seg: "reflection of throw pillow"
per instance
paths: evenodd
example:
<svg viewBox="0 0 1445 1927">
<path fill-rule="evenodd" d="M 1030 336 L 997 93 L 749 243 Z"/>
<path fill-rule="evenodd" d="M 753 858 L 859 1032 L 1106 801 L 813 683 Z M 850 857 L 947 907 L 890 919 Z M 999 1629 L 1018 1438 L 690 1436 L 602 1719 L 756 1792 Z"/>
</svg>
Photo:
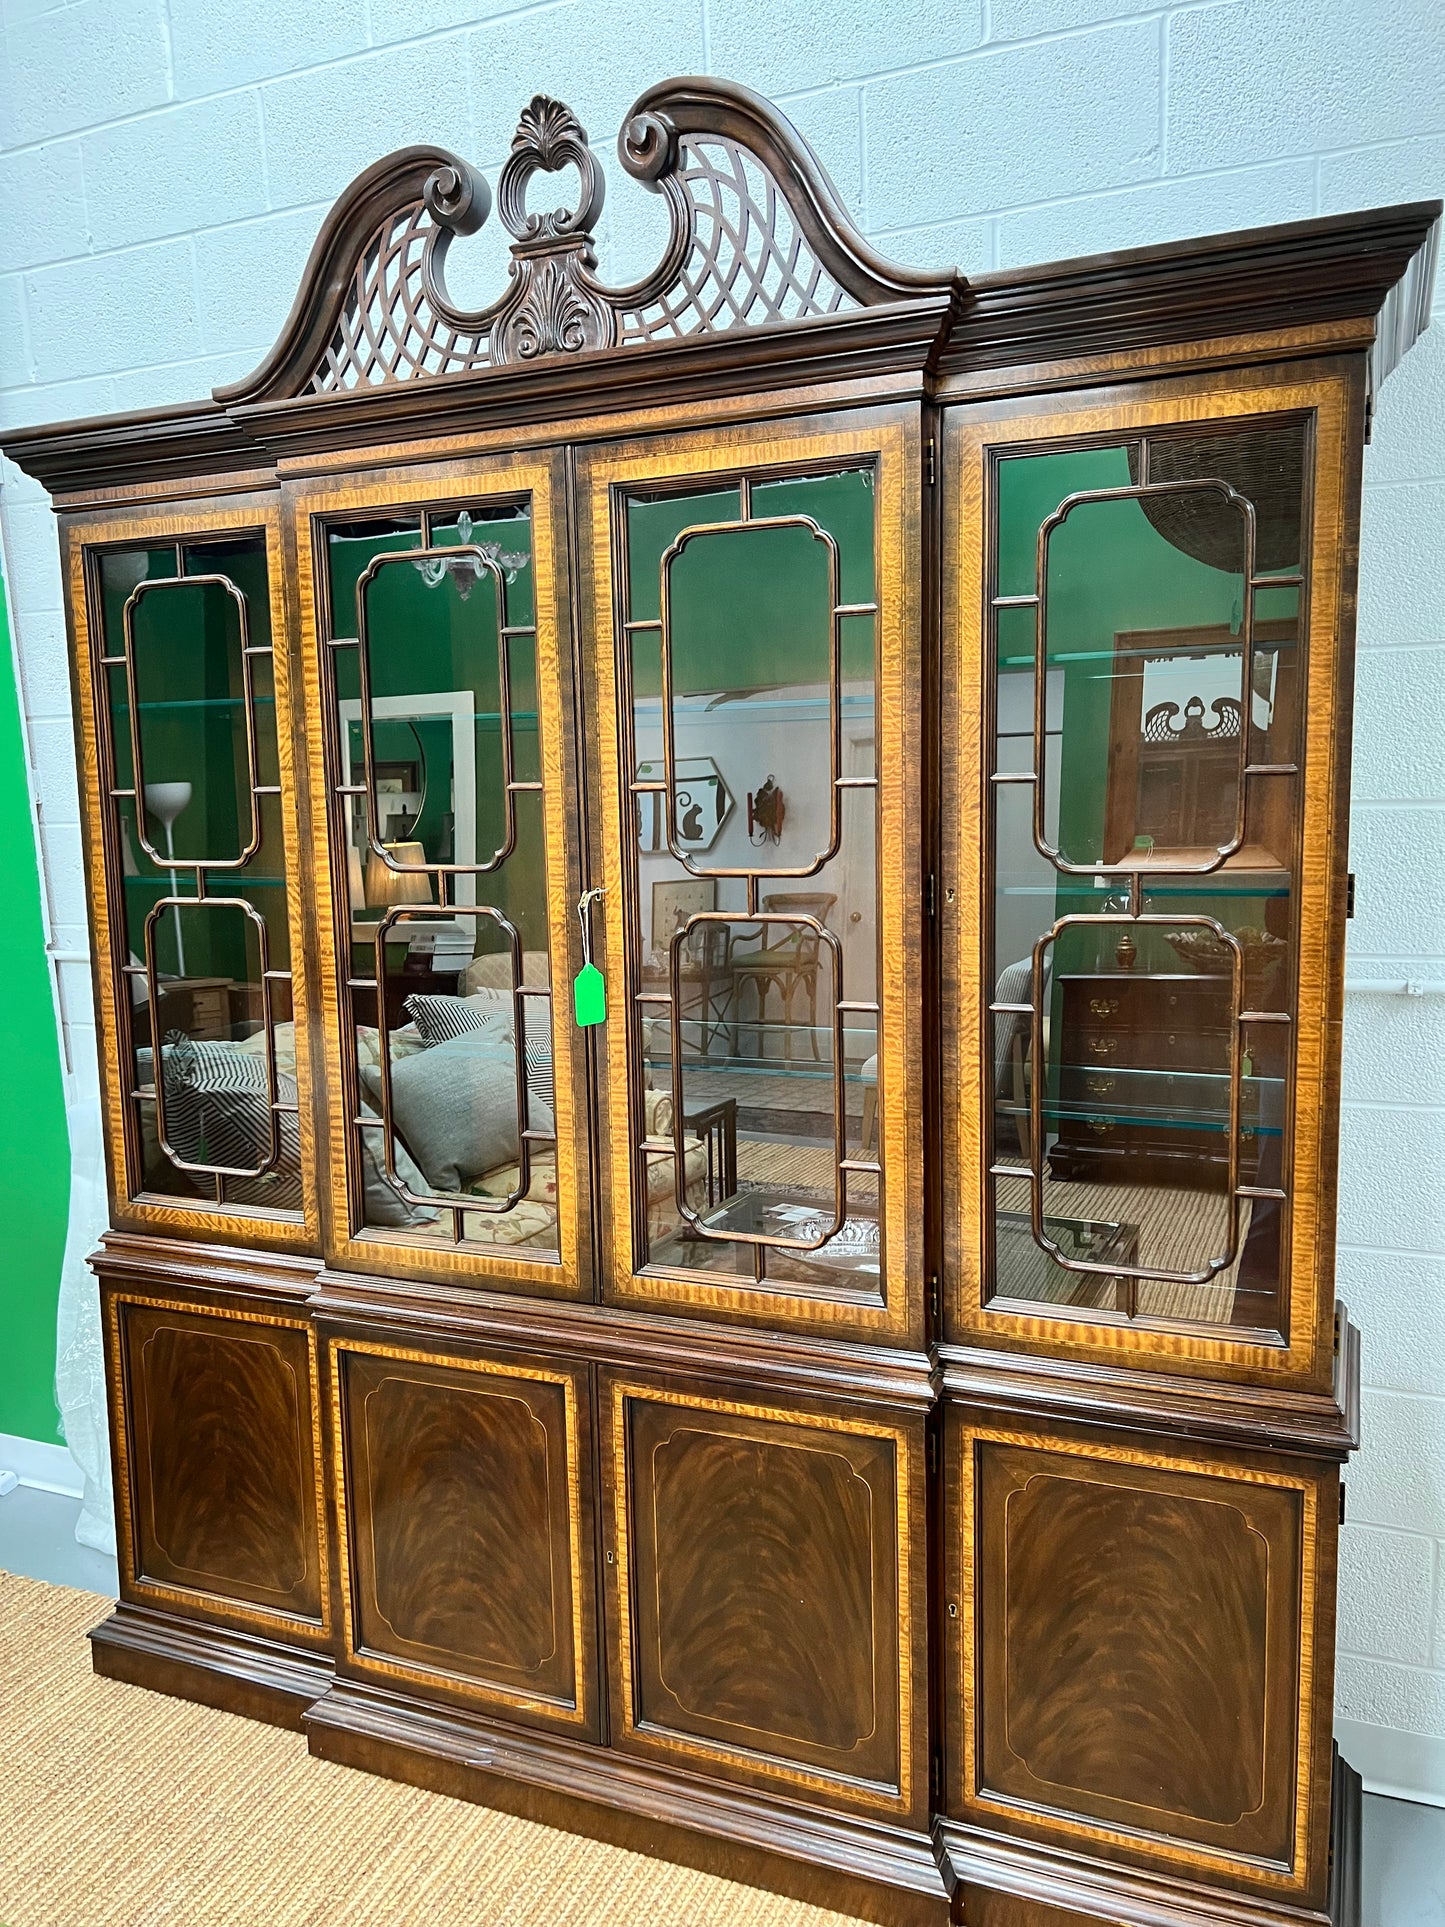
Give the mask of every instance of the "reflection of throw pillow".
<svg viewBox="0 0 1445 1927">
<path fill-rule="evenodd" d="M 494 1039 L 484 1034 L 459 1036 L 391 1066 L 393 1121 L 435 1192 L 454 1193 L 489 1170 L 518 1157 L 515 1067 L 510 1049 L 499 1053 Z M 529 1104 L 529 1128 L 550 1133 L 554 1128 L 551 1112 L 534 1097 Z M 372 1100 L 380 1104 L 381 1082 L 379 1069 L 362 1070 L 362 1080 Z"/>
<path fill-rule="evenodd" d="M 359 1132 L 364 1193 L 363 1221 L 367 1226 L 398 1227 L 434 1222 L 439 1214 L 431 1207 L 410 1205 L 386 1173 L 381 1133 L 365 1128 Z M 393 1137 L 393 1160 L 400 1182 L 414 1194 L 424 1194 L 430 1189 L 427 1179 L 398 1137 Z M 363 1103 L 363 1112 L 368 1115 L 377 1114 L 371 1106 Z"/>
<path fill-rule="evenodd" d="M 189 1164 L 217 1165 L 251 1172 L 267 1164 L 266 1174 L 257 1179 L 233 1178 L 228 1183 L 227 1202 L 283 1210 L 299 1209 L 302 1204 L 299 1117 L 292 1111 L 277 1113 L 277 1158 L 270 1164 L 269 1098 L 264 1057 L 228 1040 L 194 1040 L 181 1031 L 172 1031 L 161 1051 L 168 1141 L 175 1156 Z M 278 1068 L 277 1101 L 294 1106 L 298 1098 L 295 1079 Z M 151 1052 L 143 1049 L 136 1054 L 142 1085 L 150 1080 Z M 208 1198 L 215 1196 L 211 1182 L 203 1173 L 191 1173 L 193 1183 Z"/>
<path fill-rule="evenodd" d="M 491 1031 L 508 1038 L 511 1032 L 511 997 L 494 1003 L 442 994 L 414 994 L 405 1000 L 403 1008 L 414 1024 L 424 1043 L 429 1046 L 441 1045 L 467 1033 Z"/>
<path fill-rule="evenodd" d="M 439 994 L 415 994 L 406 1000 L 404 1008 L 427 1046 L 441 1045 L 469 1033 L 496 1033 L 511 1039 L 514 1021 L 511 991 L 486 990 L 463 998 Z M 528 997 L 523 1003 L 524 1049 L 527 1083 L 532 1097 L 555 1112 L 555 1084 L 552 1051 L 550 999 Z"/>
<path fill-rule="evenodd" d="M 167 1135 L 172 1150 L 187 1163 L 257 1171 L 267 1162 L 270 1150 L 270 1106 L 265 1058 L 242 1052 L 234 1042 L 194 1039 L 179 1030 L 170 1032 L 163 1047 L 162 1063 Z"/>
</svg>

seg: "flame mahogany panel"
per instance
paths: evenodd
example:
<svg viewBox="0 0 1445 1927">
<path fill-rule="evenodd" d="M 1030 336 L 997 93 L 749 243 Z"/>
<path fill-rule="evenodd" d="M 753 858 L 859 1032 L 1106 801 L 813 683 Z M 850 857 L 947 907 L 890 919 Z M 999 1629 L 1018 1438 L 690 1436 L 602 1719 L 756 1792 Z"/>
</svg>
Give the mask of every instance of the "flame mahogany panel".
<svg viewBox="0 0 1445 1927">
<path fill-rule="evenodd" d="M 319 1622 L 322 1617 L 322 1567 L 318 1544 L 313 1400 L 309 1338 L 304 1326 L 228 1317 L 120 1299 L 115 1308 L 125 1381 L 131 1478 L 130 1508 L 136 1585 L 208 1594 Z"/>
<path fill-rule="evenodd" d="M 616 1548 L 621 1704 L 613 1738 L 660 1747 L 708 1772 L 783 1777 L 876 1804 L 906 1800 L 910 1766 L 900 1728 L 900 1697 L 910 1689 L 910 1608 L 906 1530 L 912 1460 L 890 1427 L 613 1385 L 611 1417 Z"/>
<path fill-rule="evenodd" d="M 334 1356 L 348 1551 L 348 1655 L 358 1667 L 496 1707 L 509 1717 L 557 1719 L 574 1728 L 591 1720 L 593 1658 L 590 1529 L 579 1455 L 587 1405 L 575 1368 L 522 1366 L 480 1359 L 464 1365 L 388 1348 L 340 1344 Z"/>
<path fill-rule="evenodd" d="M 1305 1872 L 1309 1773 L 1319 1766 L 1305 1708 L 1310 1696 L 1319 1503 L 1312 1478 L 1261 1459 L 1221 1460 L 980 1428 L 964 1434 L 955 1462 L 965 1487 L 950 1595 L 963 1594 L 963 1707 L 950 1706 L 950 1719 L 973 1712 L 973 1742 L 954 1732 L 968 1814 L 997 1827 L 1004 1814 L 1047 1837 L 1215 1872 L 1267 1889 L 1299 1884 Z"/>
</svg>

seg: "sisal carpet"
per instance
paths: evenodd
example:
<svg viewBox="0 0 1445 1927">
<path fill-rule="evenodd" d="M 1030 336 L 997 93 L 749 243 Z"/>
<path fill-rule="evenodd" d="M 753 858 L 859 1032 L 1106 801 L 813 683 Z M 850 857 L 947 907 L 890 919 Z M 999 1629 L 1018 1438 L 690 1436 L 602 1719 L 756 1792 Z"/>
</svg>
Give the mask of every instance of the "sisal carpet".
<svg viewBox="0 0 1445 1927">
<path fill-rule="evenodd" d="M 103 1598 L 0 1573 L 0 1922 L 9 1927 L 382 1927 L 412 1922 L 442 1927 L 644 1927 L 847 1927 L 843 1916 L 311 1758 L 303 1737 L 92 1675 L 86 1632 L 110 1610 Z"/>
</svg>

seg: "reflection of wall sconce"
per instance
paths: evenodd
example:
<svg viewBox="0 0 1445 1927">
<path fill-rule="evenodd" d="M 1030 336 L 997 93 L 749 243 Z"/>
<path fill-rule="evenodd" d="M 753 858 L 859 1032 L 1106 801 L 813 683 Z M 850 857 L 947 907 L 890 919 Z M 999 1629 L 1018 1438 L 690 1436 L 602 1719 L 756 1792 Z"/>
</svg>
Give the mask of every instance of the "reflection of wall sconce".
<svg viewBox="0 0 1445 1927">
<path fill-rule="evenodd" d="M 783 792 L 770 773 L 761 788 L 755 793 L 749 793 L 747 800 L 747 813 L 749 841 L 754 845 L 765 843 L 777 844 L 780 840 L 786 812 Z"/>
<path fill-rule="evenodd" d="M 384 908 L 396 905 L 432 903 L 431 877 L 427 872 L 414 869 L 395 870 L 375 849 L 368 852 L 365 880 L 365 900 L 370 907 Z M 423 845 L 416 841 L 387 843 L 386 850 L 398 864 L 419 865 L 426 861 Z"/>
</svg>

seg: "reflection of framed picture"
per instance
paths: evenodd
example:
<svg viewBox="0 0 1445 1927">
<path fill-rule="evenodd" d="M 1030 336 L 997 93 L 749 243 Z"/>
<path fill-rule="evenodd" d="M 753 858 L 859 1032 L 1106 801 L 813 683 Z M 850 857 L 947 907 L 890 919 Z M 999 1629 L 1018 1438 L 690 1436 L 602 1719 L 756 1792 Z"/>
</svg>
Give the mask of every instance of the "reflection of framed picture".
<svg viewBox="0 0 1445 1927">
<path fill-rule="evenodd" d="M 377 760 L 374 765 L 376 791 L 382 838 L 387 841 L 401 840 L 407 836 L 419 817 L 422 792 L 422 778 L 419 762 L 406 760 Z"/>
<path fill-rule="evenodd" d="M 662 950 L 677 930 L 693 915 L 716 909 L 716 879 L 689 879 L 657 881 L 652 885 L 651 948 Z"/>
</svg>

